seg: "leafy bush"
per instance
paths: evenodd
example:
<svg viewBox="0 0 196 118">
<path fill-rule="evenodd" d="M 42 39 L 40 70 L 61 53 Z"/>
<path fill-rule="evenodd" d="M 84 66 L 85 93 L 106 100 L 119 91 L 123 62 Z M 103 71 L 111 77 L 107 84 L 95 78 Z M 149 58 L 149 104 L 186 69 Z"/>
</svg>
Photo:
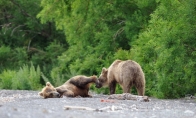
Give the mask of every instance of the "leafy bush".
<svg viewBox="0 0 196 118">
<path fill-rule="evenodd" d="M 45 75 L 49 75 L 51 70 L 56 63 L 57 57 L 65 50 L 67 45 L 63 31 L 56 30 L 54 22 L 48 22 L 42 25 L 36 17 L 37 13 L 41 10 L 40 0 L 27 1 L 21 0 L 14 1 L 0 0 L 0 13 L 2 16 L 2 12 L 6 16 L 0 19 L 1 28 L 0 29 L 0 38 L 1 36 L 0 45 L 0 74 L 5 70 L 13 70 L 18 71 L 24 64 L 29 65 L 32 61 L 35 66 L 39 65 L 41 70 Z M 41 79 L 41 83 L 43 82 Z M 25 12 L 20 11 L 26 11 Z"/>
<path fill-rule="evenodd" d="M 23 65 L 23 67 L 22 67 L 17 71 L 10 71 L 12 70 L 3 71 L 0 75 L 0 79 L 1 85 L 0 83 L 0 88 L 7 89 L 12 89 L 29 90 L 39 90 L 37 89 L 41 88 L 40 80 L 41 76 L 41 72 L 39 66 L 37 66 L 36 70 L 35 68 L 31 62 L 31 66 L 30 67 L 27 65 Z"/>
<path fill-rule="evenodd" d="M 59 86 L 63 84 L 64 83 L 66 83 L 64 82 L 70 78 L 72 77 L 67 78 L 66 79 L 64 74 L 53 73 L 53 71 L 51 71 L 51 82 L 52 82 L 54 86 Z"/>
<path fill-rule="evenodd" d="M 1 66 L 0 68 L 0 72 L 4 70 L 5 69 L 9 69 L 7 70 L 11 69 L 14 70 L 12 69 L 16 69 L 16 70 L 25 63 L 27 63 L 28 59 L 28 56 L 25 48 L 18 48 L 12 49 L 8 46 L 1 46 L 0 49 L 0 62 Z"/>
<path fill-rule="evenodd" d="M 140 33 L 139 38 L 135 43 L 133 48 L 131 50 L 134 59 L 138 61 L 141 65 L 145 71 L 147 84 L 147 94 L 160 98 L 176 98 L 183 97 L 187 94 L 192 94 L 193 96 L 196 92 L 195 86 L 196 84 L 196 71 L 195 73 L 196 66 L 195 57 L 196 59 L 195 48 L 196 42 L 195 44 L 196 37 L 195 33 L 196 29 L 196 14 L 195 10 L 196 2 L 194 1 L 188 1 L 184 0 L 180 1 L 172 0 L 164 0 L 159 2 L 161 3 L 152 15 L 151 13 L 151 18 L 149 26 L 146 31 Z"/>
<path fill-rule="evenodd" d="M 0 65 L 0 71 L 3 70 L 8 61 L 7 59 L 9 58 L 9 55 L 11 51 L 10 47 L 4 46 L 0 46 L 0 63 L 1 67 Z"/>
<path fill-rule="evenodd" d="M 131 58 L 129 51 L 120 49 L 117 51 L 116 52 L 114 55 L 114 61 L 115 59 L 126 60 Z"/>
<path fill-rule="evenodd" d="M 8 70 L 4 70 L 0 75 L 0 88 L 3 89 L 12 89 L 12 80 L 15 75 L 16 75 L 16 72 L 14 71 Z"/>
</svg>

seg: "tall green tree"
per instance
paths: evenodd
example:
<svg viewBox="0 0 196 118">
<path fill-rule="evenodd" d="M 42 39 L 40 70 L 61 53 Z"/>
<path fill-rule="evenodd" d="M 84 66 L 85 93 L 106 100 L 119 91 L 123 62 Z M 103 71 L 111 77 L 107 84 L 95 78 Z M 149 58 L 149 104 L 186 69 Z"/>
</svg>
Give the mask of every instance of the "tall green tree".
<svg viewBox="0 0 196 118">
<path fill-rule="evenodd" d="M 41 5 L 43 7 L 42 11 L 38 14 L 38 18 L 40 18 L 42 23 L 49 21 L 54 21 L 57 28 L 63 30 L 66 35 L 66 40 L 69 45 L 69 49 L 62 54 L 59 58 L 59 66 L 53 69 L 57 73 L 66 73 L 74 71 L 79 74 L 85 74 L 89 75 L 94 74 L 98 74 L 103 66 L 109 66 L 109 64 L 117 58 L 122 59 L 129 59 L 132 57 L 128 54 L 131 47 L 132 41 L 136 40 L 139 32 L 147 26 L 150 15 L 156 7 L 156 2 L 153 0 L 146 1 L 144 0 L 111 0 L 105 1 L 101 0 L 95 1 L 68 0 L 42 0 Z"/>
<path fill-rule="evenodd" d="M 196 75 L 195 71 L 196 67 L 195 57 L 196 35 L 195 30 L 196 32 L 196 2 L 193 0 L 163 0 L 159 2 L 159 6 L 151 16 L 150 23 L 148 27 L 144 32 L 140 33 L 138 40 L 134 42 L 134 46 L 131 50 L 133 56 L 135 60 L 137 60 L 142 64 L 146 74 L 147 82 L 147 87 L 149 94 L 162 98 L 176 98 L 185 96 L 187 94 L 192 94 L 192 95 L 196 93 L 195 84 L 196 86 L 196 78 L 195 80 Z"/>
<path fill-rule="evenodd" d="M 53 22 L 48 22 L 45 24 L 41 24 L 39 19 L 36 18 L 36 16 L 41 9 L 40 4 L 40 0 L 1 0 L 0 3 L 0 60 L 0 73 L 5 69 L 18 69 L 25 64 L 30 64 L 32 61 L 35 65 L 39 65 L 47 74 L 51 69 L 53 64 L 55 65 L 58 54 L 59 56 L 66 48 L 67 44 L 65 39 L 65 35 L 61 31 L 57 31 L 55 27 Z"/>
</svg>

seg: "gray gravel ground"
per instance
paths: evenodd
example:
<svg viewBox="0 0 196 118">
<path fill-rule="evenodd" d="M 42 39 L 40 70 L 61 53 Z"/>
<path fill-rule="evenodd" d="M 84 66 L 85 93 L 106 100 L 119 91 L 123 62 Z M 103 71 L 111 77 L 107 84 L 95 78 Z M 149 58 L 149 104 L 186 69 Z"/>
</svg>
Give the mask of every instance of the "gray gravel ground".
<svg viewBox="0 0 196 118">
<path fill-rule="evenodd" d="M 108 95 L 101 95 L 93 94 L 93 98 L 56 98 L 44 99 L 38 96 L 38 91 L 30 91 L 8 90 L 0 90 L 0 118 L 170 118 L 196 118 L 196 99 L 188 99 L 186 98 L 174 100 L 162 100 L 150 98 L 150 102 L 144 102 L 128 100 L 107 100 Z M 88 110 L 68 109 L 64 109 L 65 106 L 70 106 L 74 107 L 78 106 L 81 107 L 86 107 L 94 109 L 99 109 L 97 110 Z"/>
</svg>

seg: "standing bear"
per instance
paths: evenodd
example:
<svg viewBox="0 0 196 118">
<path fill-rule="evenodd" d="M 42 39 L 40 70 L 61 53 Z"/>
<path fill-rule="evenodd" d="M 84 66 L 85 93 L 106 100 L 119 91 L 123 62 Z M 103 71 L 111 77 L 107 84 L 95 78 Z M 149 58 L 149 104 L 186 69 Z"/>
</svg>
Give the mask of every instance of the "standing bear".
<svg viewBox="0 0 196 118">
<path fill-rule="evenodd" d="M 37 93 L 44 98 L 59 98 L 63 96 L 72 97 L 80 96 L 83 97 L 91 97 L 88 92 L 89 92 L 90 85 L 93 83 L 97 83 L 97 81 L 98 81 L 96 76 L 91 76 L 89 77 L 81 75 L 77 75 L 79 76 L 75 76 L 66 81 L 63 85 L 60 86 L 55 88 L 50 82 L 47 82 L 45 87 L 43 88 L 41 92 Z"/>
<path fill-rule="evenodd" d="M 144 96 L 145 90 L 145 77 L 141 67 L 137 62 L 130 60 L 123 61 L 121 60 L 115 60 L 110 66 L 108 69 L 104 68 L 103 68 L 101 73 L 98 79 L 98 83 L 97 81 L 96 86 L 98 88 L 109 86 L 110 94 L 115 94 L 116 83 L 119 83 L 123 90 L 123 93 L 130 93 L 132 86 L 135 86 L 137 90 L 139 96 Z"/>
</svg>

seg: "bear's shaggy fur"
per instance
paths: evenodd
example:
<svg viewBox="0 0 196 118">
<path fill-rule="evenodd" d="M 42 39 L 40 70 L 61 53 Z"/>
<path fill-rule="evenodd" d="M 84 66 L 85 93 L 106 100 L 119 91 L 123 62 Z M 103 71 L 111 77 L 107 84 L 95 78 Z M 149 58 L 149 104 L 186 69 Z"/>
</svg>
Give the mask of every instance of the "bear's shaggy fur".
<svg viewBox="0 0 196 118">
<path fill-rule="evenodd" d="M 95 76 L 91 76 L 89 77 L 81 75 L 77 75 L 79 76 L 75 76 L 66 81 L 63 85 L 60 86 L 55 88 L 48 82 L 47 82 L 45 87 L 43 88 L 41 92 L 39 92 L 39 95 L 45 98 L 58 98 L 63 96 L 72 97 L 80 96 L 83 97 L 90 97 L 92 96 L 88 94 L 90 86 L 93 83 L 97 83 L 98 81 L 97 77 Z"/>
<path fill-rule="evenodd" d="M 121 60 L 115 60 L 110 66 L 108 69 L 104 68 L 103 68 L 101 73 L 98 79 L 98 83 L 96 83 L 96 87 L 99 88 L 103 87 L 104 86 L 109 86 L 110 92 L 110 94 L 115 94 L 116 83 L 119 83 L 123 90 L 123 93 L 130 93 L 132 86 L 135 86 L 137 90 L 139 96 L 144 96 L 145 90 L 145 77 L 141 67 L 140 66 L 137 62 L 130 60 L 123 61 Z"/>
</svg>

